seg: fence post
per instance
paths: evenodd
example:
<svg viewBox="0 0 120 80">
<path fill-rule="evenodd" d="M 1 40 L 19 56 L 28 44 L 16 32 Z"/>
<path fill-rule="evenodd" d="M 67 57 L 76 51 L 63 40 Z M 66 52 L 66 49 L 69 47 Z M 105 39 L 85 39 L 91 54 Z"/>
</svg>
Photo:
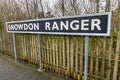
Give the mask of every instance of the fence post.
<svg viewBox="0 0 120 80">
<path fill-rule="evenodd" d="M 39 58 L 39 70 L 37 71 L 42 71 L 42 56 L 41 52 L 40 39 L 40 34 L 38 34 L 38 46 Z"/>
<path fill-rule="evenodd" d="M 15 34 L 13 32 L 13 39 L 14 49 L 14 53 L 15 61 L 17 61 L 17 57 L 16 50 L 16 43 Z"/>
<path fill-rule="evenodd" d="M 84 71 L 84 76 L 85 76 L 84 80 L 88 80 L 88 54 L 89 42 L 89 36 L 85 36 L 85 61 L 84 66 L 85 64 Z"/>
</svg>

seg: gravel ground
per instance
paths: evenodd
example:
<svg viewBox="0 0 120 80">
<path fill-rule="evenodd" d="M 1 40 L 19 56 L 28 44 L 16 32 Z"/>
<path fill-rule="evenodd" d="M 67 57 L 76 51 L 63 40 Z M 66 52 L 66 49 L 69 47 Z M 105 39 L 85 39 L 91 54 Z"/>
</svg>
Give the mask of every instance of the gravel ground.
<svg viewBox="0 0 120 80">
<path fill-rule="evenodd" d="M 16 62 L 8 56 L 1 54 L 0 55 L 0 80 L 70 80 L 72 79 L 65 78 L 49 71 L 46 71 L 38 72 L 36 67 L 31 65 L 27 63 L 21 62 L 17 61 L 19 62 Z"/>
</svg>

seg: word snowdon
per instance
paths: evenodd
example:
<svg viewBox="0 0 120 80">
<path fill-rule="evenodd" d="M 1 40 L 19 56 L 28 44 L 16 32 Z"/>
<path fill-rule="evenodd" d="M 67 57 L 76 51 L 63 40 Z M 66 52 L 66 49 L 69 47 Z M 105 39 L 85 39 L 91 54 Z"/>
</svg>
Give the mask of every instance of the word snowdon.
<svg viewBox="0 0 120 80">
<path fill-rule="evenodd" d="M 6 22 L 7 30 L 8 32 L 21 33 L 32 33 L 49 34 L 56 34 L 73 35 L 82 35 L 99 36 L 109 36 L 110 34 L 110 30 L 111 16 L 111 12 L 107 12 L 105 13 L 89 14 L 78 16 L 65 17 L 59 18 L 40 19 L 34 20 L 18 21 L 10 22 Z"/>
<path fill-rule="evenodd" d="M 39 23 L 31 23 L 25 24 L 27 23 L 23 23 L 19 24 L 12 24 L 8 25 L 8 30 L 26 30 L 24 31 L 29 30 L 39 30 Z"/>
</svg>

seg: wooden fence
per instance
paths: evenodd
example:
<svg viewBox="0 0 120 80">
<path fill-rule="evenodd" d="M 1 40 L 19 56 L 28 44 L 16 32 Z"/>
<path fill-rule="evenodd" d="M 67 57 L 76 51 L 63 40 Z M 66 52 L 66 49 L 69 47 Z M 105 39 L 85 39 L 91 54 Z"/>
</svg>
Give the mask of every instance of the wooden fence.
<svg viewBox="0 0 120 80">
<path fill-rule="evenodd" d="M 52 71 L 65 76 L 66 77 L 70 77 L 75 80 L 83 80 L 84 76 L 84 47 L 85 41 L 84 37 L 80 36 L 75 36 L 57 35 L 41 35 L 40 39 L 41 43 L 42 63 L 42 65 L 44 69 Z M 90 37 L 89 46 L 89 64 L 88 73 L 89 80 L 120 80 L 120 27 L 119 25 L 118 28 L 112 28 L 110 37 Z M 17 53 L 18 59 L 32 64 L 34 65 L 39 66 L 38 46 L 38 35 L 36 34 L 15 34 L 16 40 Z M 7 33 L 5 28 L 4 28 L 0 30 L 0 48 L 1 52 L 5 53 L 11 56 L 14 56 L 13 49 L 13 41 L 12 34 L 8 33 Z"/>
</svg>

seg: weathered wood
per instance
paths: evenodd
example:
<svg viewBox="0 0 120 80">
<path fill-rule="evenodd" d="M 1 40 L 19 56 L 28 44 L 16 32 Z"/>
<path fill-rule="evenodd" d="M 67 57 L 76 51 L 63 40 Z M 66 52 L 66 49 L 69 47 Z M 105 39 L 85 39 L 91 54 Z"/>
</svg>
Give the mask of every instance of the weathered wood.
<svg viewBox="0 0 120 80">
<path fill-rule="evenodd" d="M 83 74 L 83 51 L 84 53 L 83 46 L 84 45 L 83 42 L 84 44 L 83 39 L 84 41 L 83 37 L 80 37 L 80 67 L 79 65 L 80 69 L 80 79 L 82 80 Z"/>
<path fill-rule="evenodd" d="M 74 63 L 73 62 L 73 37 L 70 37 L 70 59 L 71 57 L 70 62 L 70 66 L 71 76 L 73 72 Z"/>
<path fill-rule="evenodd" d="M 59 44 L 59 40 L 58 42 L 59 37 L 57 35 L 56 42 L 56 71 L 58 74 L 59 62 L 59 51 L 57 50 L 59 50 L 58 46 Z"/>
<path fill-rule="evenodd" d="M 29 47 L 30 59 L 30 63 L 33 64 L 34 64 L 34 60 L 33 59 L 34 53 L 36 50 L 33 52 L 34 46 L 33 45 L 34 43 L 33 34 L 30 36 L 29 34 L 30 40 Z M 33 44 L 30 44 L 31 43 Z M 28 55 L 29 55 L 29 54 L 28 53 Z"/>
<path fill-rule="evenodd" d="M 24 41 L 23 45 L 24 45 L 23 49 L 24 53 L 23 52 L 24 60 L 28 59 L 27 58 L 27 50 L 26 49 L 27 47 L 25 39 L 26 41 L 26 35 L 24 35 Z"/>
<path fill-rule="evenodd" d="M 57 47 L 57 36 L 56 35 L 54 36 L 55 38 L 54 44 L 55 43 L 54 45 L 55 55 L 54 59 L 55 57 L 55 66 L 54 71 L 57 72 L 57 68 L 56 70 L 57 64 L 57 57 L 56 59 L 57 53 L 56 49 Z"/>
<path fill-rule="evenodd" d="M 113 51 L 112 52 L 113 40 L 113 34 L 110 38 L 110 42 L 108 55 L 108 61 L 107 74 L 107 80 L 110 80 L 111 75 L 110 77 L 111 71 L 111 65 L 112 67 L 111 62 L 111 55 Z"/>
<path fill-rule="evenodd" d="M 119 53 L 120 55 L 120 40 L 119 42 L 120 38 L 120 27 L 119 30 L 117 34 L 117 38 L 116 49 L 115 56 L 114 67 L 113 76 L 113 80 L 117 80 L 117 76 L 118 66 L 119 55 L 120 57 Z"/>
<path fill-rule="evenodd" d="M 79 46 L 78 42 L 79 42 L 77 38 L 76 39 L 75 43 L 76 47 L 75 53 L 76 55 L 75 54 L 76 57 L 76 61 L 75 59 L 76 64 L 75 62 L 76 66 L 76 73 L 78 73 L 78 61 L 79 63 L 78 58 L 78 44 Z"/>
<path fill-rule="evenodd" d="M 99 44 L 98 43 L 94 45 L 96 45 L 96 51 L 95 49 L 96 54 L 95 63 L 95 80 L 99 79 L 98 78 L 98 70 L 99 58 Z M 96 42 L 100 41 L 97 39 L 99 38 L 95 39 L 99 41 Z"/>
<path fill-rule="evenodd" d="M 103 45 L 100 46 L 103 46 L 103 49 L 101 57 L 102 55 L 102 57 L 101 70 L 101 75 L 100 73 L 101 79 L 102 80 L 104 80 L 104 77 L 105 73 L 104 75 L 105 69 L 105 56 L 106 44 L 106 37 L 104 37 L 103 40 Z"/>
<path fill-rule="evenodd" d="M 49 59 L 48 46 L 48 35 L 45 36 L 45 42 L 46 40 L 45 44 L 45 48 L 46 58 L 46 66 L 47 64 L 46 68 L 48 71 L 49 67 Z"/>
<path fill-rule="evenodd" d="M 90 73 L 89 71 L 90 75 L 90 80 L 92 80 L 93 70 L 93 60 L 94 62 L 93 58 L 93 54 L 95 54 L 94 51 L 94 47 L 93 47 L 90 52 L 89 55 L 90 53 L 90 59 L 89 57 L 90 64 L 90 68 L 89 66 Z M 93 39 L 92 38 L 90 46 L 96 46 L 92 43 L 96 40 Z"/>
<path fill-rule="evenodd" d="M 55 40 L 55 36 L 53 36 L 53 40 L 52 44 L 53 48 L 53 68 L 55 68 L 55 42 L 54 44 Z"/>
<path fill-rule="evenodd" d="M 63 38 L 62 44 L 62 48 L 63 60 L 63 69 L 64 69 L 63 73 L 64 75 L 65 67 L 66 67 L 65 64 L 66 64 L 65 61 L 65 37 L 63 36 L 62 40 Z"/>
<path fill-rule="evenodd" d="M 67 36 L 67 70 L 66 75 L 69 76 L 70 66 L 70 47 L 69 49 L 70 43 L 70 38 L 71 37 Z"/>
</svg>

